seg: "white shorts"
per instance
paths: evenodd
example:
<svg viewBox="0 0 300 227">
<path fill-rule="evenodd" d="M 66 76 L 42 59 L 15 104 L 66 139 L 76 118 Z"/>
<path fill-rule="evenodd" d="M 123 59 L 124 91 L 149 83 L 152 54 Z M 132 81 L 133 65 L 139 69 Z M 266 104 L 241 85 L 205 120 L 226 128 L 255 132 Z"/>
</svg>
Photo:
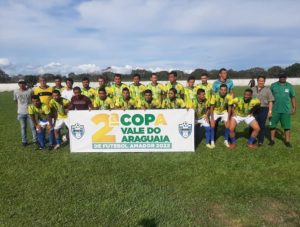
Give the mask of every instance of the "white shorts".
<svg viewBox="0 0 300 227">
<path fill-rule="evenodd" d="M 49 121 L 47 120 L 41 120 L 40 119 L 39 124 L 42 128 L 44 128 L 49 125 Z"/>
<path fill-rule="evenodd" d="M 63 119 L 56 119 L 55 125 L 54 128 L 55 130 L 59 130 L 60 129 L 64 126 L 67 126 L 65 127 L 69 128 L 69 123 L 67 118 Z"/>
<path fill-rule="evenodd" d="M 243 122 L 244 122 L 248 125 L 250 125 L 255 118 L 252 116 L 249 115 L 245 117 L 237 116 L 235 116 L 233 117 L 238 125 L 240 123 Z"/>
<path fill-rule="evenodd" d="M 209 127 L 210 126 L 208 122 L 207 123 L 206 119 L 202 118 L 201 119 L 197 119 L 195 120 L 195 124 L 200 124 L 200 127 L 203 127 L 201 126 L 205 127 Z"/>
<path fill-rule="evenodd" d="M 228 113 L 226 112 L 222 114 L 220 114 L 214 113 L 214 121 L 218 121 L 216 120 L 221 119 L 221 122 L 227 122 L 228 120 Z"/>
</svg>

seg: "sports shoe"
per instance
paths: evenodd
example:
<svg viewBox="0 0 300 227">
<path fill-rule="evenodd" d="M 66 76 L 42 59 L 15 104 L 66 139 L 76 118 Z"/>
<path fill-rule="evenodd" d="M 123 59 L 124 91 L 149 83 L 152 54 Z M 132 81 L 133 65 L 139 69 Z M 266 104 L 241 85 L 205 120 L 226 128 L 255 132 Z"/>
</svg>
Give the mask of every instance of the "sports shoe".
<svg viewBox="0 0 300 227">
<path fill-rule="evenodd" d="M 290 142 L 285 142 L 286 147 L 291 148 L 292 148 L 292 146 Z"/>
<path fill-rule="evenodd" d="M 206 147 L 210 149 L 214 149 L 213 148 L 211 144 L 206 144 Z"/>
<path fill-rule="evenodd" d="M 269 146 L 273 146 L 275 143 L 274 139 L 273 141 L 272 139 L 269 144 Z"/>
<path fill-rule="evenodd" d="M 257 145 L 255 144 L 247 144 L 247 147 L 253 149 L 257 148 Z"/>
<path fill-rule="evenodd" d="M 54 145 L 49 145 L 48 150 L 51 151 L 54 147 Z"/>
<path fill-rule="evenodd" d="M 60 148 L 60 144 L 56 144 L 54 147 L 54 150 L 56 150 Z"/>
<path fill-rule="evenodd" d="M 229 145 L 229 149 L 234 149 L 238 146 L 234 143 Z"/>
<path fill-rule="evenodd" d="M 224 140 L 224 145 L 229 148 L 230 146 L 228 140 Z"/>
<path fill-rule="evenodd" d="M 22 145 L 24 147 L 28 146 L 28 143 L 27 142 L 23 142 Z"/>
</svg>

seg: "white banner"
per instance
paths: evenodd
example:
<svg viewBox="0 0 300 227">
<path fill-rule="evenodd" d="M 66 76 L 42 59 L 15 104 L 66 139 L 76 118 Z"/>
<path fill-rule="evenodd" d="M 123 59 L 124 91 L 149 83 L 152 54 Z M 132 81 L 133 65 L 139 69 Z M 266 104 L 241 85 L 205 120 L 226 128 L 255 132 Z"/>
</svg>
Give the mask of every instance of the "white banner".
<svg viewBox="0 0 300 227">
<path fill-rule="evenodd" d="M 194 152 L 194 110 L 177 109 L 175 110 L 115 110 L 109 111 L 105 110 L 83 111 L 69 111 L 70 135 L 70 144 L 71 152 Z"/>
</svg>

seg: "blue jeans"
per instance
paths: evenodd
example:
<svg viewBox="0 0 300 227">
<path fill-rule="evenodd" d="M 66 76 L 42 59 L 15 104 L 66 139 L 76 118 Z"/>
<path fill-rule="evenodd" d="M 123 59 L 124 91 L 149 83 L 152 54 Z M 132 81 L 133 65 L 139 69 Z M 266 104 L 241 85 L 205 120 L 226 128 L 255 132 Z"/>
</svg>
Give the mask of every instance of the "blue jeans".
<svg viewBox="0 0 300 227">
<path fill-rule="evenodd" d="M 19 120 L 21 129 L 21 135 L 22 143 L 27 143 L 27 122 L 29 122 L 29 124 L 32 134 L 32 138 L 33 142 L 35 142 L 37 141 L 37 137 L 36 130 L 31 118 L 30 118 L 29 114 L 18 114 L 17 119 Z"/>
<path fill-rule="evenodd" d="M 263 144 L 265 135 L 265 131 L 266 126 L 265 125 L 267 120 L 269 109 L 268 107 L 261 107 L 259 112 L 255 114 L 254 115 L 254 116 L 258 123 L 260 128 L 260 131 L 258 135 L 258 143 L 259 143 Z"/>
</svg>

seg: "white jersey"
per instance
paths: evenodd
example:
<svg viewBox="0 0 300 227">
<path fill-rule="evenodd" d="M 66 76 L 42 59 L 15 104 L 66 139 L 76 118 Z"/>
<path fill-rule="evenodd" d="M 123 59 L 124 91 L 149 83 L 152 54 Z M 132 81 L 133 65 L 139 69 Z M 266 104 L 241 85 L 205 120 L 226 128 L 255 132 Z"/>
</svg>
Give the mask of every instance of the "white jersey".
<svg viewBox="0 0 300 227">
<path fill-rule="evenodd" d="M 71 101 L 71 99 L 74 95 L 72 88 L 71 90 L 64 89 L 61 93 L 61 97 L 66 99 L 70 101 Z"/>
</svg>

